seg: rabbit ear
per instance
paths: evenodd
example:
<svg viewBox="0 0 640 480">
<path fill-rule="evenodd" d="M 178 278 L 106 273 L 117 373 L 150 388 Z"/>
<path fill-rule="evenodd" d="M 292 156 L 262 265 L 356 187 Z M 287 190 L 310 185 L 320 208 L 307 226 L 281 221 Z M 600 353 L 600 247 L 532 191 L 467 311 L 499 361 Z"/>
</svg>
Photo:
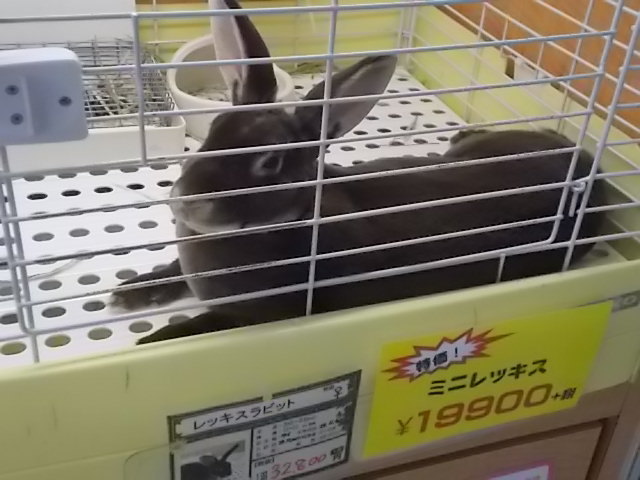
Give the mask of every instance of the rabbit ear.
<svg viewBox="0 0 640 480">
<path fill-rule="evenodd" d="M 269 51 L 261 36 L 249 18 L 243 14 L 239 16 L 214 16 L 211 21 L 213 32 L 213 36 L 217 59 L 222 60 L 259 58 L 271 57 Z M 276 78 L 272 64 L 246 65 L 221 65 L 221 72 L 228 87 L 232 94 L 233 104 L 269 103 L 275 100 L 277 88 Z M 241 9 L 236 0 L 210 0 L 210 8 L 223 10 L 228 9 Z"/>
<path fill-rule="evenodd" d="M 333 76 L 331 98 L 338 98 L 354 96 L 379 94 L 384 92 L 395 70 L 397 60 L 395 56 L 378 56 L 376 57 L 368 57 Z M 359 124 L 374 106 L 378 100 L 364 100 L 360 102 L 352 102 L 340 104 L 326 105 L 330 108 L 328 124 L 328 138 L 335 138 L 343 135 Z M 307 107 L 302 106 L 296 108 L 295 115 L 305 129 L 319 137 L 321 125 L 322 105 Z M 310 92 L 306 95 L 305 100 L 324 99 L 325 82 L 323 81 L 312 88 Z"/>
</svg>

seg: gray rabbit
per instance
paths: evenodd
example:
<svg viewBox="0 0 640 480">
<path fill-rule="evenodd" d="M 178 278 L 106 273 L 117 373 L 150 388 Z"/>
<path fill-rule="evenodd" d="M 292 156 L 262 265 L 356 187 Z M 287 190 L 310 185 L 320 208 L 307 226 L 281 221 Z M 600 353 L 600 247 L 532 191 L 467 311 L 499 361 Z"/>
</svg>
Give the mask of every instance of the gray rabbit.
<svg viewBox="0 0 640 480">
<path fill-rule="evenodd" d="M 323 223 L 319 226 L 318 253 L 322 255 L 390 242 L 409 241 L 409 245 L 355 254 L 332 256 L 317 261 L 315 276 L 318 281 L 385 270 L 388 276 L 315 289 L 312 310 L 319 313 L 488 284 L 496 281 L 499 259 L 492 253 L 468 263 L 453 265 L 446 260 L 544 241 L 552 237 L 553 222 L 532 223 L 459 237 L 450 237 L 452 233 L 556 216 L 562 188 L 546 188 L 538 191 L 439 205 L 393 213 L 379 212 L 376 216 Z M 163 269 L 124 282 L 132 288 L 114 294 L 113 303 L 129 309 L 166 304 L 191 292 L 204 300 L 306 283 L 310 267 L 307 261 L 137 288 L 136 282 L 309 256 L 312 228 L 307 225 L 295 228 L 179 243 L 179 258 Z M 509 189 L 513 190 L 565 181 L 573 154 L 565 153 L 539 154 L 530 158 L 462 166 L 327 184 L 323 187 L 321 214 L 324 219 L 364 211 Z M 170 194 L 174 197 L 312 180 L 316 178 L 318 147 L 189 159 Z M 171 203 L 179 238 L 313 218 L 315 186 Z M 447 165 L 453 162 L 576 146 L 570 140 L 552 131 L 500 131 L 470 130 L 454 136 L 450 150 L 440 156 L 385 158 L 348 167 L 325 165 L 324 177 L 328 179 L 429 165 Z M 322 107 L 299 105 L 292 114 L 280 109 L 226 112 L 216 117 L 200 151 L 312 141 L 320 138 Z M 144 343 L 295 317 L 305 314 L 306 290 L 222 305 L 181 324 L 167 326 L 138 341 Z M 397 60 L 391 56 L 368 57 L 332 76 L 332 98 L 383 93 L 394 72 Z M 239 54 L 244 58 L 269 57 L 269 50 L 247 16 L 217 16 L 214 40 L 219 57 L 227 59 Z M 271 64 L 223 67 L 235 105 L 275 101 L 276 81 Z M 504 281 L 561 271 L 566 247 L 508 256 L 500 278 Z M 328 138 L 339 138 L 357 125 L 375 104 L 375 100 L 332 104 L 328 118 Z M 569 240 L 576 220 L 566 207 L 553 241 L 562 242 Z M 596 235 L 605 217 L 594 212 L 584 217 L 580 235 L 587 238 Z M 581 150 L 573 178 L 587 177 L 594 161 L 589 153 Z M 436 261 L 438 267 L 395 276 L 393 269 Z M 311 90 L 305 99 L 323 99 L 324 81 Z M 589 205 L 601 203 L 602 185 L 595 183 Z M 572 260 L 581 259 L 593 245 L 577 245 Z M 235 0 L 218 0 L 222 7 L 239 8 Z M 426 243 L 416 239 L 438 236 Z"/>
<path fill-rule="evenodd" d="M 241 444 L 234 444 L 231 448 L 224 453 L 219 459 L 214 455 L 204 455 L 200 457 L 198 462 L 191 462 L 181 466 L 181 472 L 180 476 L 181 480 L 217 480 L 230 477 L 233 473 L 232 466 L 228 459 Z"/>
</svg>

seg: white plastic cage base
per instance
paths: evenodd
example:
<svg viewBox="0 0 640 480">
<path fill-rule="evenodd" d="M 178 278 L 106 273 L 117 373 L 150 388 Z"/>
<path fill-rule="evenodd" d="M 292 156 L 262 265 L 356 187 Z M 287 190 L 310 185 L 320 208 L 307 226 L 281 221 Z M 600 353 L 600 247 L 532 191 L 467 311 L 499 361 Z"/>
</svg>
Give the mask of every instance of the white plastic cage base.
<svg viewBox="0 0 640 480">
<path fill-rule="evenodd" d="M 74 324 L 117 316 L 122 311 L 114 311 L 107 305 L 108 295 L 96 295 L 80 299 L 61 301 L 55 299 L 113 288 L 123 280 L 166 264 L 177 256 L 176 246 L 135 250 L 125 254 L 98 255 L 79 261 L 64 261 L 28 267 L 30 292 L 33 301 L 52 300 L 49 304 L 34 307 L 35 328 L 56 328 L 57 332 L 34 336 L 40 362 L 121 349 L 134 345 L 137 339 L 171 322 L 181 321 L 203 310 L 192 310 L 172 314 L 149 316 L 142 320 L 117 322 L 85 328 L 74 328 Z M 170 240 L 175 237 L 171 213 L 167 205 L 146 207 L 23 222 L 21 228 L 26 259 L 45 258 L 49 256 Z M 172 183 L 179 176 L 179 165 L 150 168 L 136 168 L 42 177 L 29 177 L 13 182 L 20 215 L 98 207 L 167 197 Z M 415 129 L 463 126 L 464 122 L 436 97 L 427 97 L 381 101 L 364 121 L 346 136 L 352 138 L 368 134 L 399 132 Z M 332 145 L 326 162 L 347 165 L 386 156 L 425 155 L 431 152 L 442 153 L 448 148 L 451 134 L 439 133 L 374 141 Z M 31 337 L 21 335 L 17 322 L 8 271 L 3 270 L 0 276 L 0 368 L 33 363 L 36 357 Z M 389 92 L 426 91 L 422 85 L 405 71 L 399 69 L 389 87 Z M 603 244 L 585 261 L 590 264 L 623 260 L 613 249 Z M 295 76 L 296 91 L 302 95 L 322 78 L 320 74 Z M 197 142 L 186 140 L 193 151 L 198 148 Z M 186 305 L 194 302 L 192 298 L 180 301 Z"/>
</svg>

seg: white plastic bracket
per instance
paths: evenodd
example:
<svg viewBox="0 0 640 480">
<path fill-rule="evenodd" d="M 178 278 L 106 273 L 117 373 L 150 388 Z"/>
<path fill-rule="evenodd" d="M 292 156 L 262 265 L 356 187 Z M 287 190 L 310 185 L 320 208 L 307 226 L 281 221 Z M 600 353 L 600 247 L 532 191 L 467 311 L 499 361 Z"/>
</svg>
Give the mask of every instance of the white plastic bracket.
<svg viewBox="0 0 640 480">
<path fill-rule="evenodd" d="M 12 145 L 61 142 L 84 139 L 89 135 L 84 107 L 84 92 L 81 63 L 75 53 L 68 49 L 53 47 L 47 48 L 23 49 L 0 51 L 0 145 Z"/>
</svg>

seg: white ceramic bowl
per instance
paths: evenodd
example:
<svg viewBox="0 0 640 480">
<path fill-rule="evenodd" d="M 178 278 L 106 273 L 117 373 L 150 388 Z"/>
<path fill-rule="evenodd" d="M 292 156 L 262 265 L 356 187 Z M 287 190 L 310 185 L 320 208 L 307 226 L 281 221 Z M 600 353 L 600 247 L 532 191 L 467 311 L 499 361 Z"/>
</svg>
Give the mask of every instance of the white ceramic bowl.
<svg viewBox="0 0 640 480">
<path fill-rule="evenodd" d="M 167 78 L 169 89 L 179 109 L 214 108 L 230 106 L 231 102 L 207 98 L 206 94 L 210 94 L 215 91 L 221 98 L 227 94 L 222 75 L 218 67 L 212 65 L 204 67 L 186 67 L 168 70 Z M 172 62 L 181 62 L 215 60 L 216 56 L 212 37 L 208 35 L 191 41 L 183 45 L 174 55 Z M 202 142 L 207 136 L 210 124 L 217 114 L 212 112 L 206 114 L 184 115 L 187 133 Z M 276 101 L 294 101 L 296 98 L 293 80 L 284 70 L 274 65 L 274 69 L 278 88 Z"/>
</svg>

